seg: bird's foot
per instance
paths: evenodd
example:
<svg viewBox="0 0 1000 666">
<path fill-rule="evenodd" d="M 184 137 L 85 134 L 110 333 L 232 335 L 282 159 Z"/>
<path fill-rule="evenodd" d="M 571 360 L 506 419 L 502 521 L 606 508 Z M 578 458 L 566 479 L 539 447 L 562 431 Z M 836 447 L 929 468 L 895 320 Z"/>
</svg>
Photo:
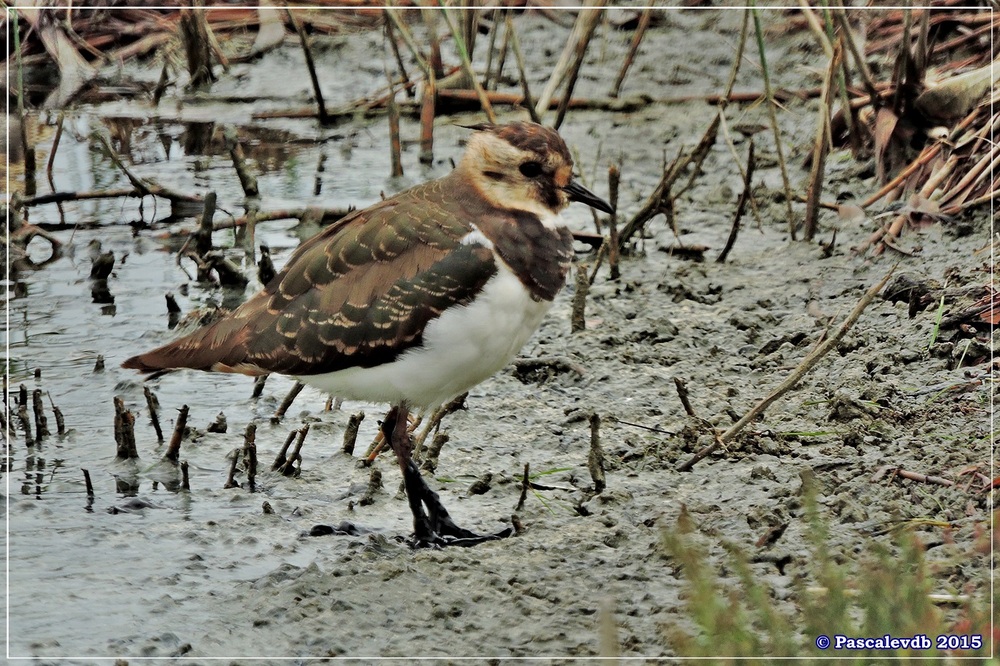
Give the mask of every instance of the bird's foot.
<svg viewBox="0 0 1000 666">
<path fill-rule="evenodd" d="M 410 459 L 404 471 L 404 479 L 406 492 L 414 518 L 414 534 L 410 542 L 412 548 L 440 548 L 449 546 L 470 547 L 486 542 L 510 537 L 514 532 L 513 528 L 507 528 L 495 534 L 479 534 L 456 525 L 443 505 L 438 494 L 431 489 L 421 475 L 415 463 Z M 428 509 L 425 513 L 424 506 Z"/>
</svg>

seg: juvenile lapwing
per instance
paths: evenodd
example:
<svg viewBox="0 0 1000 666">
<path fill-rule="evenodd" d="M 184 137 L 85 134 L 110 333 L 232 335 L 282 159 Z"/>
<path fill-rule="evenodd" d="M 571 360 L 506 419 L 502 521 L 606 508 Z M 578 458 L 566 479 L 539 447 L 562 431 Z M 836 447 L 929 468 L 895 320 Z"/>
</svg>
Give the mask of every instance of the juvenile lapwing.
<svg viewBox="0 0 1000 666">
<path fill-rule="evenodd" d="M 392 405 L 381 427 L 400 464 L 414 523 L 416 545 L 471 545 L 511 534 L 479 535 L 455 525 L 412 461 L 407 419 L 409 409 L 437 407 L 486 379 L 509 363 L 535 331 L 564 283 L 572 260 L 572 235 L 559 213 L 575 200 L 611 214 L 610 205 L 572 179 L 573 162 L 564 140 L 553 130 L 533 123 L 519 122 L 503 125 L 475 124 L 463 158 L 451 173 L 346 216 L 302 244 L 266 288 L 225 317 L 176 341 L 124 361 L 123 367 L 148 372 L 182 368 L 256 375 L 279 372 L 337 397 Z"/>
</svg>

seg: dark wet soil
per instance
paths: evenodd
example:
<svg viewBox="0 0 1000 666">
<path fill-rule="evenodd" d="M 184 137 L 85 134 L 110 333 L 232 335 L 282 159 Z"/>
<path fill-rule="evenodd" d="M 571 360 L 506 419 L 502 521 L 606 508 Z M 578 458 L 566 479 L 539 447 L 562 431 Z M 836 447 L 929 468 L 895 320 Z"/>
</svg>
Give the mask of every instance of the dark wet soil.
<svg viewBox="0 0 1000 666">
<path fill-rule="evenodd" d="M 191 491 L 179 491 L 179 473 L 156 442 L 139 377 L 118 367 L 126 357 L 172 337 L 163 294 L 173 292 L 185 312 L 245 296 L 193 281 L 174 261 L 179 242 L 164 237 L 195 222 L 167 223 L 164 202 L 92 201 L 36 208 L 31 221 L 58 224 L 69 253 L 41 270 L 20 272 L 9 301 L 10 382 L 46 390 L 65 415 L 69 431 L 28 448 L 18 430 L 8 443 L 10 653 L 60 665 L 97 657 L 228 657 L 241 664 L 253 657 L 597 656 L 601 618 L 611 614 L 624 656 L 671 656 L 664 626 L 686 622 L 684 578 L 658 544 L 685 506 L 713 565 L 730 581 L 723 541 L 762 557 L 752 568 L 793 611 L 792 584 L 810 572 L 802 498 L 803 475 L 814 476 L 835 559 L 856 562 L 901 521 L 929 521 L 916 532 L 926 547 L 936 592 L 986 594 L 989 560 L 974 547 L 993 500 L 957 475 L 973 465 L 990 475 L 991 345 L 956 329 L 934 331 L 941 295 L 946 316 L 981 298 L 991 280 L 990 221 L 985 213 L 907 233 L 898 243 L 912 255 L 858 256 L 851 252 L 882 221 L 844 222 L 825 212 L 818 244 L 789 240 L 773 140 L 758 133 L 760 227 L 749 214 L 727 263 L 714 262 L 726 241 L 741 180 L 725 142 L 715 145 L 692 189 L 676 202 L 677 237 L 658 216 L 611 281 L 602 265 L 587 298 L 586 331 L 570 334 L 572 288 L 566 289 L 522 356 L 568 360 L 525 373 L 510 367 L 471 391 L 464 409 L 444 419 L 445 443 L 431 483 L 460 524 L 487 533 L 510 525 L 527 462 L 538 484 L 517 514 L 525 530 L 517 537 L 468 549 L 411 551 L 402 541 L 412 526 L 394 462 L 378 459 L 384 485 L 363 503 L 371 471 L 359 463 L 384 407 L 352 403 L 324 412 L 326 396 L 306 388 L 280 423 L 269 421 L 292 382 L 272 377 L 257 400 L 250 379 L 183 372 L 152 381 L 167 439 L 181 404 L 191 408 L 180 458 L 189 462 Z M 242 193 L 227 154 L 216 145 L 223 123 L 238 126 L 256 167 L 265 208 L 365 206 L 398 189 L 448 172 L 475 112 L 438 119 L 434 165 L 418 166 L 417 122 L 403 118 L 405 177 L 390 181 L 387 120 L 353 119 L 326 130 L 307 120 L 252 120 L 254 111 L 308 104 L 309 86 L 299 49 L 291 39 L 281 49 L 222 78 L 206 98 L 174 96 L 155 111 L 136 99 L 80 108 L 69 113 L 54 173 L 60 191 L 111 187 L 122 181 L 88 136 L 95 127 L 117 128 L 135 171 L 186 192 L 216 191 L 224 214 L 242 215 Z M 658 181 L 664 158 L 696 144 L 716 109 L 698 102 L 647 106 L 631 114 L 571 111 L 562 129 L 586 184 L 606 196 L 606 167 L 622 162 L 621 215 L 633 215 Z M 622 93 L 669 97 L 721 92 L 728 74 L 740 20 L 739 12 L 669 11 L 647 37 Z M 877 299 L 833 351 L 733 443 L 683 474 L 674 468 L 773 389 L 897 262 L 896 274 L 937 284 L 932 305 L 910 317 L 908 302 Z M 381 86 L 386 57 L 379 33 L 316 39 L 327 100 L 352 100 Z M 820 56 L 810 38 L 787 34 L 768 43 L 773 78 L 785 88 L 811 88 Z M 632 34 L 604 28 L 598 34 L 578 83 L 580 97 L 606 95 Z M 517 19 L 535 87 L 541 88 L 569 31 L 536 15 Z M 780 115 L 795 191 L 804 190 L 802 159 L 813 137 L 814 103 L 793 100 Z M 846 152 L 831 156 L 826 198 L 867 196 L 876 183 Z M 230 456 L 253 421 L 260 466 L 256 489 L 224 487 Z M 115 394 L 136 414 L 138 463 L 116 462 L 113 428 Z M 96 239 L 117 258 L 107 285 L 114 303 L 92 303 L 88 243 Z M 287 434 L 309 422 L 300 474 L 288 477 L 268 470 Z M 279 265 L 311 229 L 277 221 L 257 229 Z M 591 413 L 600 414 L 607 489 L 595 496 L 587 465 Z M 953 488 L 875 475 L 886 465 L 960 480 Z M 348 521 L 375 531 L 357 536 L 307 537 L 312 526 Z M 767 123 L 762 105 L 729 108 L 729 125 Z M 348 418 L 366 412 L 353 458 L 340 450 Z M 736 87 L 759 91 L 760 72 L 750 57 Z M 685 381 L 698 420 L 684 414 L 673 378 Z M 578 230 L 594 230 L 591 215 L 582 206 L 568 212 Z M 676 246 L 707 246 L 700 262 L 669 253 Z M 40 131 L 39 154 L 51 149 L 53 115 Z M 160 66 L 149 63 L 128 75 L 156 79 Z M 773 544 L 755 546 L 771 528 L 788 524 Z M 225 433 L 206 432 L 221 410 L 229 424 Z M 87 500 L 81 467 L 94 477 L 95 497 Z M 486 493 L 468 493 L 487 473 L 493 475 Z M 232 233 L 219 232 L 215 243 L 232 247 Z M 504 110 L 502 120 L 523 119 L 524 112 Z M 736 134 L 735 149 L 745 156 L 747 140 Z"/>
</svg>

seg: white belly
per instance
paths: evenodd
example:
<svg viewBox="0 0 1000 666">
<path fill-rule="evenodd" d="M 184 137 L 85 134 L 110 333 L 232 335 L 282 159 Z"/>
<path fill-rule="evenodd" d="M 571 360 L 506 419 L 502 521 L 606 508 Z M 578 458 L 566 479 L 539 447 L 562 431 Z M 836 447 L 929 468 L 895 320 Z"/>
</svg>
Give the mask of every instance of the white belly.
<svg viewBox="0 0 1000 666">
<path fill-rule="evenodd" d="M 450 309 L 429 323 L 423 334 L 423 346 L 406 352 L 391 363 L 371 368 L 352 368 L 331 373 L 297 377 L 300 381 L 337 397 L 363 401 L 396 404 L 404 402 L 413 407 L 426 408 L 442 404 L 486 379 L 509 363 L 531 336 L 552 304 L 546 301 L 535 301 L 514 274 L 501 262 L 498 271 L 471 305 Z"/>
</svg>

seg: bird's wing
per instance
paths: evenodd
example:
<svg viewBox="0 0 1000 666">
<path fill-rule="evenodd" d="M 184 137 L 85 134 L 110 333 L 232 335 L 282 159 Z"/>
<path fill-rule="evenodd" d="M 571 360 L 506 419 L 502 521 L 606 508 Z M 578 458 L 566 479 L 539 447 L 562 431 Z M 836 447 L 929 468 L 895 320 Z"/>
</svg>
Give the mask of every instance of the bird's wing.
<svg viewBox="0 0 1000 666">
<path fill-rule="evenodd" d="M 458 215 L 435 204 L 438 180 L 346 217 L 302 244 L 266 288 L 223 319 L 174 342 L 126 361 L 124 367 L 152 371 L 168 368 L 189 368 L 257 374 L 272 372 L 295 375 L 321 374 L 351 367 L 370 367 L 391 361 L 407 349 L 420 345 L 425 325 L 452 305 L 469 303 L 497 270 L 491 249 L 468 234 L 474 230 L 467 215 Z"/>
</svg>

